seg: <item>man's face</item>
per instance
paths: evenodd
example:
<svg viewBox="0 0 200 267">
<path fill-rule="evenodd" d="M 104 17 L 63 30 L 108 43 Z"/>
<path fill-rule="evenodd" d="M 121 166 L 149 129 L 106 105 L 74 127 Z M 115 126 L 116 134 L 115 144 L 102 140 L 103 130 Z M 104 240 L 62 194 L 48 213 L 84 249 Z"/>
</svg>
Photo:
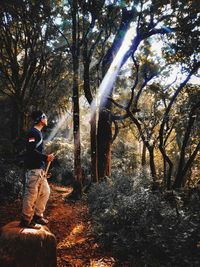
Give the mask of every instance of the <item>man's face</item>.
<svg viewBox="0 0 200 267">
<path fill-rule="evenodd" d="M 44 125 L 42 126 L 47 126 L 48 124 L 48 120 L 46 114 L 43 114 L 41 117 L 41 123 Z"/>
</svg>

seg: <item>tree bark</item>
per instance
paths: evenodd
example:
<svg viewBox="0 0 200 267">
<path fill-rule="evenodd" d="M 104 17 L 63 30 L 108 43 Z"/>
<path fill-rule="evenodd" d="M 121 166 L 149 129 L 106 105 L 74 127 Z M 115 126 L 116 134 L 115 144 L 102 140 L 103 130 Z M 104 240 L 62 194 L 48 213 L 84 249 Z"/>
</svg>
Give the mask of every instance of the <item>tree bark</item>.
<svg viewBox="0 0 200 267">
<path fill-rule="evenodd" d="M 185 166 L 182 173 L 184 174 L 184 177 L 186 175 L 188 171 L 191 167 L 193 162 L 196 157 L 198 152 L 199 152 L 200 148 L 200 142 L 199 142 L 194 150 L 192 154 L 185 165 Z M 186 182 L 186 180 L 183 180 L 183 187 Z"/>
<path fill-rule="evenodd" d="M 97 164 L 97 142 L 96 123 L 96 110 L 91 110 L 90 131 L 90 136 L 91 156 L 91 181 L 96 182 L 98 181 Z M 88 53 L 87 40 L 84 40 L 83 56 L 84 66 L 83 79 L 84 77 L 84 85 L 83 85 L 85 96 L 87 100 L 91 107 L 93 106 L 91 106 L 93 99 L 90 88 L 90 69 L 89 71 L 90 63 L 90 59 L 88 55 Z M 96 108 L 95 104 L 94 107 L 95 108 Z"/>
<path fill-rule="evenodd" d="M 80 122 L 79 101 L 79 87 L 78 80 L 79 58 L 79 54 L 78 33 L 78 23 L 77 19 L 78 9 L 77 0 L 74 0 L 72 6 L 72 39 L 73 43 L 72 46 L 73 68 L 73 118 L 74 146 L 74 178 L 80 185 L 82 181 L 81 156 L 81 152 L 80 137 Z"/>
<path fill-rule="evenodd" d="M 97 132 L 96 123 L 96 111 L 95 111 L 92 116 L 90 124 L 91 126 L 90 136 L 91 140 L 91 178 L 92 182 L 98 182 L 98 178 L 97 161 L 97 135 L 96 130 Z"/>
<path fill-rule="evenodd" d="M 169 157 L 167 155 L 165 150 L 163 146 L 161 145 L 159 145 L 159 148 L 161 153 L 163 157 L 163 160 L 165 164 L 165 169 L 166 171 L 166 163 L 167 163 L 169 167 L 168 169 L 169 170 L 164 172 L 166 172 L 166 177 L 164 178 L 166 182 L 167 189 L 170 190 L 171 188 L 171 179 L 173 167 L 173 164 Z M 162 142 L 160 143 L 162 144 Z"/>
<path fill-rule="evenodd" d="M 111 102 L 109 103 L 107 102 L 104 106 L 100 108 L 99 114 L 98 127 L 97 139 L 98 147 L 98 176 L 100 180 L 106 176 L 110 176 L 111 174 L 111 156 L 112 136 L 112 132 L 111 123 L 112 125 L 111 116 Z"/>
<path fill-rule="evenodd" d="M 149 146 L 148 148 L 150 160 L 150 169 L 153 180 L 155 182 L 157 174 L 156 175 L 156 170 L 154 158 L 154 148 L 153 146 Z"/>
<path fill-rule="evenodd" d="M 146 165 L 146 146 L 144 142 L 142 144 L 142 154 L 141 163 L 142 167 L 145 167 Z"/>
</svg>

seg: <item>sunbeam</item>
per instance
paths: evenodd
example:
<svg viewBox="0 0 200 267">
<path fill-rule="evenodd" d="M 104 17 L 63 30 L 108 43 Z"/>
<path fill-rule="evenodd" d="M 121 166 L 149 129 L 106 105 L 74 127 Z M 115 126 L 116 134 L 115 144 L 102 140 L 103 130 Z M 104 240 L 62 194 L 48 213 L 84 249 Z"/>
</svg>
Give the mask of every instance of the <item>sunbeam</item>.
<svg viewBox="0 0 200 267">
<path fill-rule="evenodd" d="M 96 105 L 99 101 L 100 99 L 102 105 L 104 104 L 111 91 L 118 74 L 120 70 L 123 59 L 131 44 L 133 38 L 136 32 L 135 26 L 133 23 L 129 29 L 126 34 L 125 36 L 122 44 L 111 65 L 103 79 L 99 87 L 98 93 L 96 97 L 93 101 L 91 105 L 91 116 L 93 116 L 96 110 Z"/>
</svg>

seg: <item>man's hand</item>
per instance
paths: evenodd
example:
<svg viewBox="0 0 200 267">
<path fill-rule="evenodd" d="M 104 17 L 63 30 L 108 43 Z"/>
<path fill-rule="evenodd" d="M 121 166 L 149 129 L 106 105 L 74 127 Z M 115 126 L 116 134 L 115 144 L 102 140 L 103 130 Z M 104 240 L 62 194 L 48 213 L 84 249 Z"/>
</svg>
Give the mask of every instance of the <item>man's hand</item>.
<svg viewBox="0 0 200 267">
<path fill-rule="evenodd" d="M 53 161 L 55 157 L 54 154 L 49 154 L 47 157 L 47 161 L 49 162 Z"/>
</svg>

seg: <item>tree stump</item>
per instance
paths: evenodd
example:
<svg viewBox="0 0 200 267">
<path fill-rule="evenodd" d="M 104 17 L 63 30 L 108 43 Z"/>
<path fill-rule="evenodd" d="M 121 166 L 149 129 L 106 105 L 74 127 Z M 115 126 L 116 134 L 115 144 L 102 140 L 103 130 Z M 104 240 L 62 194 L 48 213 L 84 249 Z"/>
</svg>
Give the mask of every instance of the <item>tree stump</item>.
<svg viewBox="0 0 200 267">
<path fill-rule="evenodd" d="M 4 226 L 1 230 L 0 243 L 0 266 L 3 267 L 56 267 L 56 241 L 55 237 L 49 230 L 46 226 L 41 226 L 41 229 L 19 228 L 19 221 L 13 221 Z"/>
</svg>

